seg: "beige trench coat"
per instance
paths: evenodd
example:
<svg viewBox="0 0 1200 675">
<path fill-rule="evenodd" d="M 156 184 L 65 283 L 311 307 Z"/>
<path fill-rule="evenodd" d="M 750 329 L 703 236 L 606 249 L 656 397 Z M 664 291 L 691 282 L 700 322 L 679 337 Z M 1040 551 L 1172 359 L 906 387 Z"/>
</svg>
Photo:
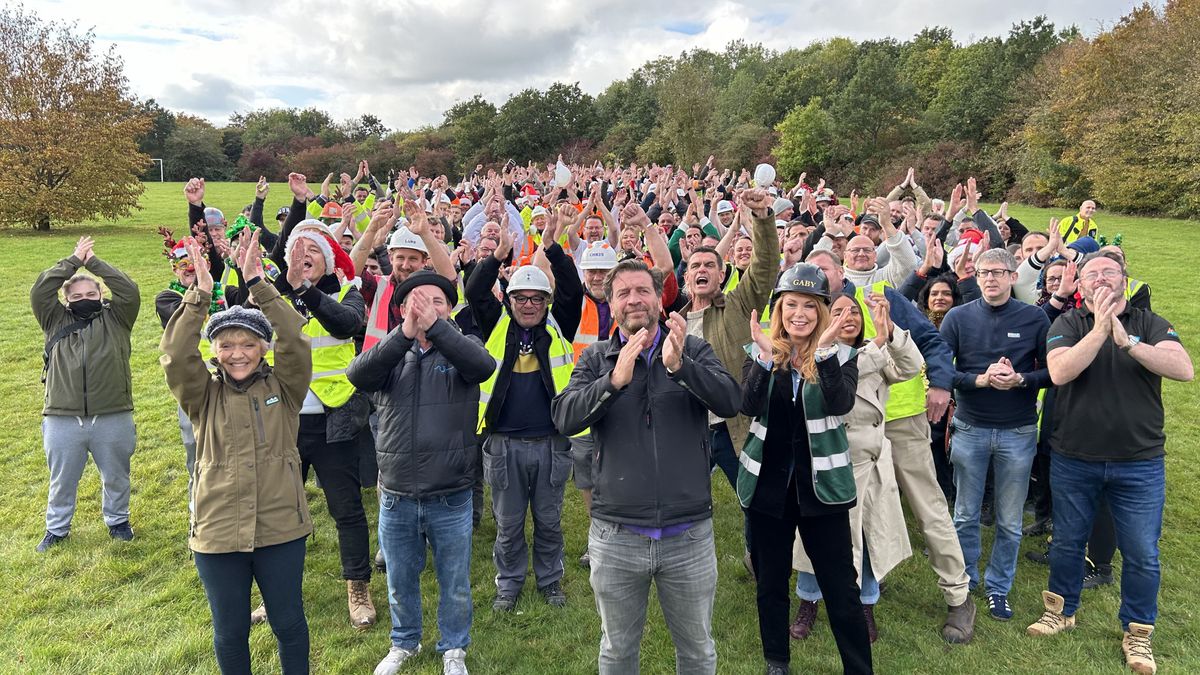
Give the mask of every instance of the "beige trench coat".
<svg viewBox="0 0 1200 675">
<path fill-rule="evenodd" d="M 855 407 L 845 418 L 857 492 L 857 503 L 849 512 L 854 563 L 861 587 L 862 544 L 865 538 L 875 579 L 881 580 L 898 564 L 912 555 L 891 457 L 890 445 L 884 434 L 885 410 L 890 385 L 919 375 L 924 363 L 922 355 L 906 330 L 895 328 L 890 342 L 882 350 L 871 340 L 858 352 L 859 377 Z M 794 545 L 793 566 L 798 571 L 813 573 L 812 565 L 797 534 Z"/>
</svg>

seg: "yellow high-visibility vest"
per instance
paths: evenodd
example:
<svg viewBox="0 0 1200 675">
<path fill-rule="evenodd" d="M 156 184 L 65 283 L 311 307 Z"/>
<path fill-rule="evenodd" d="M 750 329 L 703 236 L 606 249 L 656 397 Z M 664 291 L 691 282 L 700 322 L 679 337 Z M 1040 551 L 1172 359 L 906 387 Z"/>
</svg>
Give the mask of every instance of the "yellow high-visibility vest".
<svg viewBox="0 0 1200 675">
<path fill-rule="evenodd" d="M 312 378 L 310 384 L 310 389 L 324 405 L 330 408 L 338 408 L 345 404 L 354 393 L 355 389 L 346 376 L 346 369 L 355 356 L 355 346 L 352 338 L 341 339 L 330 335 L 315 317 L 311 317 L 303 328 L 303 332 L 310 337 L 312 356 Z M 342 286 L 336 298 L 340 303 L 353 285 L 347 284 Z"/>
<path fill-rule="evenodd" d="M 485 347 L 495 360 L 496 368 L 488 380 L 480 385 L 479 421 L 477 431 L 483 431 L 486 419 L 486 413 L 501 368 L 504 362 L 508 331 L 512 317 L 504 311 L 488 338 Z M 549 350 L 549 364 L 555 391 L 549 393 L 551 397 L 562 391 L 568 384 L 574 368 L 574 352 L 571 343 L 566 341 L 552 316 L 548 314 L 546 320 L 545 327 L 551 338 Z"/>
<path fill-rule="evenodd" d="M 909 417 L 926 412 L 926 388 L 924 366 L 922 372 L 908 380 L 891 385 L 889 396 L 885 410 L 885 422 Z M 865 300 L 864 287 L 856 287 L 855 298 L 859 305 L 863 317 L 864 339 L 870 340 L 876 337 L 877 333 L 871 319 L 871 315 Z M 870 285 L 870 290 L 879 295 L 884 295 L 887 282 L 882 280 Z"/>
</svg>

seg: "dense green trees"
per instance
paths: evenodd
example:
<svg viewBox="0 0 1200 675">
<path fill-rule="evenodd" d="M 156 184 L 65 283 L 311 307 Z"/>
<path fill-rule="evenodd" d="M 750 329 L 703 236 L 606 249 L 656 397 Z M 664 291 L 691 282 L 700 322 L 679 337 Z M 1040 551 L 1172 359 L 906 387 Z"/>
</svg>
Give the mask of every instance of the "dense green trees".
<svg viewBox="0 0 1200 675">
<path fill-rule="evenodd" d="M 1161 11 L 1145 4 L 1105 33 L 1085 40 L 1074 27 L 1059 29 L 1041 16 L 1016 24 L 1005 34 L 958 45 L 950 28 L 930 26 L 906 41 L 835 38 L 780 52 L 736 40 L 721 51 L 694 50 L 649 61 L 593 98 L 574 83 L 521 90 L 499 105 L 478 94 L 451 106 L 438 126 L 391 134 L 373 114 L 338 123 L 318 109 L 270 109 L 235 115 L 227 128 L 209 131 L 184 124 L 150 100 L 141 109 L 154 123 L 140 145 L 143 152 L 165 154 L 170 177 L 199 166 L 211 177 L 228 173 L 250 181 L 262 174 L 276 180 L 289 167 L 317 176 L 352 168 L 355 158 L 365 158 L 378 170 L 416 165 L 424 173 L 464 174 L 479 164 L 493 166 L 508 159 L 543 162 L 562 154 L 568 162 L 653 162 L 689 166 L 714 154 L 720 166 L 734 168 L 775 161 L 784 180 L 794 180 L 801 171 L 828 179 L 832 185 L 869 192 L 887 189 L 915 165 L 925 185 L 942 195 L 967 173 L 978 175 L 987 195 L 1072 206 L 1086 197 L 1096 197 L 1108 208 L 1189 216 L 1200 204 L 1196 184 L 1200 167 L 1200 65 L 1191 46 L 1200 41 L 1200 0 L 1172 0 Z"/>
</svg>

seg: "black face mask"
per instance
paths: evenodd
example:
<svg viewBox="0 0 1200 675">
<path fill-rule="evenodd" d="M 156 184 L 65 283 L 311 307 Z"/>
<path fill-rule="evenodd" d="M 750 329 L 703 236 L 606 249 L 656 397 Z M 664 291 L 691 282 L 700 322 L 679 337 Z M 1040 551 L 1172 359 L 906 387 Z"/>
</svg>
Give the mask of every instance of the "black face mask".
<svg viewBox="0 0 1200 675">
<path fill-rule="evenodd" d="M 68 307 L 71 312 L 78 317 L 85 318 L 90 316 L 100 311 L 103 306 L 102 301 L 91 299 L 82 299 L 69 302 Z"/>
</svg>

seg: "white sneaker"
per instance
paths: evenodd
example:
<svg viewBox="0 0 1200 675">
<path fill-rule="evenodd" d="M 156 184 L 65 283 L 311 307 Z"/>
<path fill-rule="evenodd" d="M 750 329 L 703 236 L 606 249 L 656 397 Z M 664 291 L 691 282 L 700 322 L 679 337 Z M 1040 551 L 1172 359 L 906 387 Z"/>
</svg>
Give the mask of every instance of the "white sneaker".
<svg viewBox="0 0 1200 675">
<path fill-rule="evenodd" d="M 374 675 L 395 675 L 403 664 L 410 658 L 415 656 L 421 651 L 421 646 L 419 643 L 415 650 L 404 649 L 393 645 L 390 649 L 388 654 L 377 666 L 374 671 Z"/>
<path fill-rule="evenodd" d="M 452 649 L 443 654 L 444 667 L 443 672 L 444 675 L 468 675 L 468 671 L 465 664 L 465 649 Z"/>
</svg>

